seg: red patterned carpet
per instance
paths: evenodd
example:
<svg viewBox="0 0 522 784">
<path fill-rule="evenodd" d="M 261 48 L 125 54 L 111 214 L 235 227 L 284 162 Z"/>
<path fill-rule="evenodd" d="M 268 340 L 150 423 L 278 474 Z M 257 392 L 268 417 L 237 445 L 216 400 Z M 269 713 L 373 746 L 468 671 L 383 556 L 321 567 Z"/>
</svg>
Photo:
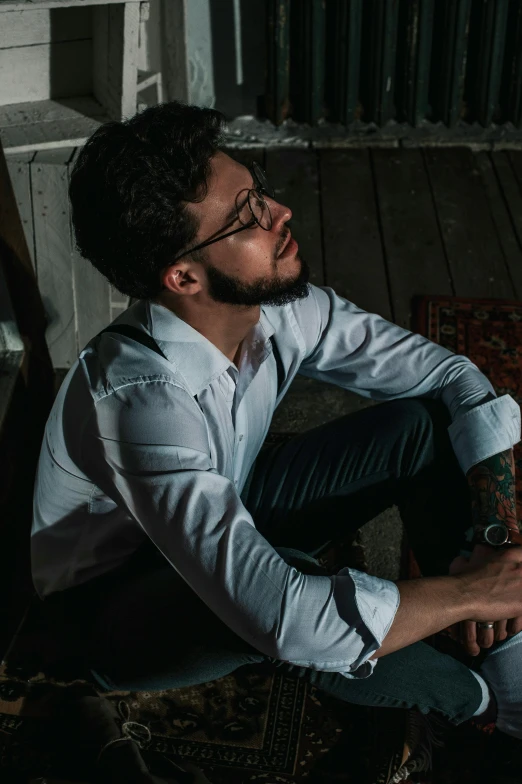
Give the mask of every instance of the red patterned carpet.
<svg viewBox="0 0 522 784">
<path fill-rule="evenodd" d="M 471 299 L 452 297 L 426 297 L 417 299 L 414 317 L 415 330 L 454 352 L 468 356 L 490 380 L 498 396 L 509 394 L 522 405 L 522 302 L 505 300 Z M 518 517 L 522 519 L 522 444 L 515 446 L 515 462 L 517 470 L 517 505 Z"/>
</svg>

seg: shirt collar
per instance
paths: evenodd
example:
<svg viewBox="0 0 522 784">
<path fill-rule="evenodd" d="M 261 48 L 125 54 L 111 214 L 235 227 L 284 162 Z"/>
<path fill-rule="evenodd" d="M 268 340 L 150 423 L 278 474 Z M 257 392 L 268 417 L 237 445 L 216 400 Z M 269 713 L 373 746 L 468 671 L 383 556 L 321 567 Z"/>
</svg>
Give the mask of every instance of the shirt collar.
<svg viewBox="0 0 522 784">
<path fill-rule="evenodd" d="M 229 368 L 235 369 L 234 364 L 209 340 L 163 305 L 144 299 L 128 309 L 118 322 L 132 323 L 146 329 L 152 336 L 167 358 L 182 376 L 191 394 L 196 395 Z M 260 318 L 246 339 L 252 345 L 266 352 L 266 344 L 274 333 L 274 329 L 262 308 Z"/>
</svg>

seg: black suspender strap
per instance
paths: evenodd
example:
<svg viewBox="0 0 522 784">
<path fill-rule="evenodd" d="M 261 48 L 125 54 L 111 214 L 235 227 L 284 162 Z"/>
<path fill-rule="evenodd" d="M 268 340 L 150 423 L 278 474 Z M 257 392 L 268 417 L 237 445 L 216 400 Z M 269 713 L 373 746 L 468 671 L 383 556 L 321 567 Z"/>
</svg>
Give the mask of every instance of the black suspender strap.
<svg viewBox="0 0 522 784">
<path fill-rule="evenodd" d="M 285 373 L 284 368 L 279 350 L 276 342 L 273 335 L 272 335 L 270 339 L 277 368 L 277 384 L 278 396 L 281 391 L 285 378 Z"/>
<path fill-rule="evenodd" d="M 158 354 L 166 358 L 154 339 L 146 333 L 130 325 L 122 324 L 120 325 L 110 326 L 104 329 L 98 334 L 101 335 L 104 333 L 117 333 L 128 337 L 144 345 Z"/>
<path fill-rule="evenodd" d="M 154 339 L 148 334 L 133 326 L 124 324 L 106 327 L 98 335 L 105 333 L 118 333 L 130 338 L 144 345 L 158 354 L 166 358 Z M 277 387 L 279 395 L 285 376 L 284 369 L 279 350 L 273 336 L 270 337 L 274 356 L 277 368 Z"/>
</svg>

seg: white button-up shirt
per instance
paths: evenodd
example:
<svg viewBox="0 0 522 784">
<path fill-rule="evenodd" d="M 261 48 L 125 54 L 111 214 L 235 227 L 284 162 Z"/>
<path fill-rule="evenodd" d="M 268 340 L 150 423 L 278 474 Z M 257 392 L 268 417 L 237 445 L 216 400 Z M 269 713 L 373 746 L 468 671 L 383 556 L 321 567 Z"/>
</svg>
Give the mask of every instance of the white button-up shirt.
<svg viewBox="0 0 522 784">
<path fill-rule="evenodd" d="M 123 563 L 148 537 L 193 590 L 229 628 L 265 655 L 317 670 L 339 672 L 348 678 L 370 676 L 378 660 L 368 661 L 381 645 L 394 619 L 400 598 L 396 583 L 346 568 L 331 576 L 306 575 L 286 563 L 261 534 L 239 496 L 269 428 L 273 412 L 298 372 L 380 401 L 417 396 L 441 398 L 451 413 L 450 437 L 462 470 L 520 441 L 520 408 L 508 394 L 477 406 L 488 393 L 495 394 L 489 381 L 470 360 L 359 308 L 330 289 L 310 286 L 309 297 L 284 306 L 262 308 L 260 319 L 243 342 L 238 368 L 202 335 L 163 306 L 146 300 L 136 303 L 113 323 L 132 324 L 153 337 L 167 358 L 123 335 L 105 334 L 88 343 L 62 384 L 47 423 L 36 478 L 31 553 L 34 585 L 40 597 L 85 582 Z M 284 382 L 279 391 L 270 336 L 275 338 L 284 368 Z"/>
</svg>

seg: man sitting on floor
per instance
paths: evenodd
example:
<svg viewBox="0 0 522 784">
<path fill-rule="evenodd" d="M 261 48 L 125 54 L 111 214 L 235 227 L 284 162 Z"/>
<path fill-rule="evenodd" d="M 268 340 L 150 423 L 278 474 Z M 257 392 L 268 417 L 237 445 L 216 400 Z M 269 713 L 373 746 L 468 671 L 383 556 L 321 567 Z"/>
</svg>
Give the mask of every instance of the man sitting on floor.
<svg viewBox="0 0 522 784">
<path fill-rule="evenodd" d="M 67 623 L 74 624 L 87 664 L 103 689 L 173 689 L 213 681 L 248 663 L 266 663 L 350 703 L 408 709 L 441 717 L 456 725 L 475 717 L 498 723 L 492 742 L 508 748 L 522 740 L 522 633 L 522 549 L 513 545 L 498 546 L 507 535 L 520 544 L 515 512 L 513 446 L 520 440 L 520 408 L 508 394 L 497 398 L 489 381 L 471 361 L 361 309 L 329 289 L 308 284 L 308 270 L 287 225 L 293 213 L 277 200 L 260 166 L 243 167 L 223 152 L 223 117 L 217 111 L 172 103 L 151 108 L 124 123 L 112 122 L 100 127 L 83 148 L 72 173 L 70 194 L 78 249 L 117 289 L 138 301 L 88 344 L 62 384 L 47 424 L 37 475 L 32 536 L 32 565 L 35 588 L 47 607 L 59 602 Z M 424 578 L 391 582 L 346 567 L 329 576 L 315 558 L 329 543 L 348 538 L 360 525 L 397 503 Z M 274 411 L 298 372 L 382 402 L 262 450 Z M 421 641 L 451 625 L 472 655 L 491 649 L 477 671 Z M 469 529 L 475 530 L 469 563 L 459 553 L 469 540 Z M 512 756 L 508 782 L 522 776 Z M 487 782 L 501 781 L 501 758 Z M 354 277 L 360 261 L 348 259 Z"/>
</svg>

